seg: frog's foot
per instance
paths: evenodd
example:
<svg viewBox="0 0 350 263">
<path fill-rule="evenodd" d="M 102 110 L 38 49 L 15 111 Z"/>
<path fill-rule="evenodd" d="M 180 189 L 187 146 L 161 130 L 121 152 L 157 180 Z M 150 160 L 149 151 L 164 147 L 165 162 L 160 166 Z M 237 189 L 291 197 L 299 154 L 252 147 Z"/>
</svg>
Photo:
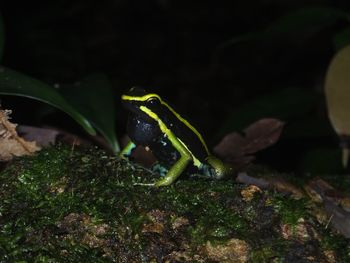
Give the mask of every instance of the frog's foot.
<svg viewBox="0 0 350 263">
<path fill-rule="evenodd" d="M 120 154 L 118 154 L 120 158 L 124 159 L 128 159 L 130 156 L 132 152 L 136 147 L 136 145 L 131 141 L 128 142 L 128 143 L 121 152 L 118 153 Z"/>
<path fill-rule="evenodd" d="M 160 179 L 153 184 L 157 187 L 168 186 L 172 184 L 175 180 L 178 177 L 176 176 L 169 176 L 169 173 L 168 175 Z"/>
<path fill-rule="evenodd" d="M 207 163 L 210 165 L 203 164 L 200 168 L 205 176 L 208 176 L 209 178 L 216 179 L 220 179 L 226 176 L 230 175 L 234 173 L 234 168 L 231 166 L 222 162 L 221 160 L 213 156 L 208 156 L 207 159 Z"/>
<path fill-rule="evenodd" d="M 126 155 L 120 154 L 118 156 L 121 160 L 128 161 L 129 161 L 129 159 Z"/>
<path fill-rule="evenodd" d="M 152 170 L 153 172 L 158 174 L 163 177 L 167 174 L 168 170 L 168 169 L 161 165 L 162 164 L 157 163 L 152 166 Z"/>
<path fill-rule="evenodd" d="M 157 181 L 156 180 L 155 186 L 159 187 L 162 186 L 168 186 L 172 184 L 179 176 L 185 169 L 191 159 L 190 155 L 189 155 L 186 153 L 184 153 L 182 157 L 169 169 L 166 175 Z"/>
</svg>

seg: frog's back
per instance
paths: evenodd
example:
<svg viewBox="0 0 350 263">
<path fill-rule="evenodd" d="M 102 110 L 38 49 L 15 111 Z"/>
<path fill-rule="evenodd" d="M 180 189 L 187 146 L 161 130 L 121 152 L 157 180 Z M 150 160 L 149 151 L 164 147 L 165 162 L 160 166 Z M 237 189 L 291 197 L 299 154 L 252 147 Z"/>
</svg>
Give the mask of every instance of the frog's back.
<svg viewBox="0 0 350 263">
<path fill-rule="evenodd" d="M 182 117 L 169 106 L 166 107 L 164 107 L 162 112 L 159 113 L 160 117 L 164 122 L 168 129 L 170 129 L 174 134 L 183 144 L 191 153 L 195 157 L 203 163 L 209 154 L 209 152 L 205 142 L 201 135 L 196 128 L 191 125 L 187 120 Z"/>
</svg>

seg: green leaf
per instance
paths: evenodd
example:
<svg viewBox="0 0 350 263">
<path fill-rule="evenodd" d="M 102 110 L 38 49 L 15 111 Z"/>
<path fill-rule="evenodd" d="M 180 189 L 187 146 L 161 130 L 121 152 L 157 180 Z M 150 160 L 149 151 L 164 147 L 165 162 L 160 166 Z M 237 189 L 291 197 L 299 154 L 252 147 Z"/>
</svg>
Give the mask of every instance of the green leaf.
<svg viewBox="0 0 350 263">
<path fill-rule="evenodd" d="M 1 13 L 0 14 L 0 61 L 2 58 L 4 50 L 5 38 L 5 34 L 4 30 L 3 19 Z"/>
<path fill-rule="evenodd" d="M 92 122 L 94 126 L 104 137 L 112 149 L 115 153 L 120 151 L 118 140 L 116 136 L 115 125 L 116 116 L 115 109 L 115 103 L 116 99 L 113 92 L 109 79 L 103 74 L 95 74 L 90 76 L 89 76 L 72 86 L 69 86 L 61 89 L 61 94 L 65 97 L 67 101 L 77 109 Z"/>
<path fill-rule="evenodd" d="M 89 134 L 93 135 L 97 134 L 95 130 L 91 125 L 88 119 L 87 119 L 67 102 L 53 87 L 40 81 L 25 75 L 4 67 L 0 67 L 0 94 L 7 95 L 11 95 L 27 97 L 47 103 L 65 112 L 69 115 L 83 127 Z"/>
<path fill-rule="evenodd" d="M 305 36 L 309 37 L 313 35 L 312 33 L 318 32 L 321 30 L 334 24 L 340 20 L 350 21 L 350 14 L 339 9 L 326 7 L 314 7 L 310 8 L 303 8 L 292 13 L 286 15 L 282 17 L 263 30 L 252 32 L 234 37 L 224 42 L 219 46 L 217 48 L 217 52 L 224 48 L 246 41 L 259 40 L 276 36 L 280 36 L 283 34 L 295 33 L 292 35 L 297 38 L 304 38 Z"/>
</svg>

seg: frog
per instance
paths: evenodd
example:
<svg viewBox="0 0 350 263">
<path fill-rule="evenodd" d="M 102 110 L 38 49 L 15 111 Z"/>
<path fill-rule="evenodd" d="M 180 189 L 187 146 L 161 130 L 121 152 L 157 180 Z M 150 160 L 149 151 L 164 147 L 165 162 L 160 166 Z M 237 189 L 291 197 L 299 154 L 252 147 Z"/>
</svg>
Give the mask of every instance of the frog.
<svg viewBox="0 0 350 263">
<path fill-rule="evenodd" d="M 160 95 L 147 92 L 144 88 L 138 87 L 133 87 L 121 96 L 122 104 L 129 113 L 126 127 L 126 131 L 130 140 L 120 153 L 120 157 L 129 160 L 132 153 L 135 148 L 140 145 L 151 151 L 157 161 L 156 166 L 161 178 L 152 183 L 144 184 L 157 187 L 168 186 L 174 183 L 181 174 L 185 173 L 200 174 L 206 177 L 220 179 L 231 173 L 235 170 L 231 166 L 226 164 L 210 152 L 207 145 L 200 132 L 187 120 L 180 115 L 169 103 L 162 99 Z"/>
</svg>

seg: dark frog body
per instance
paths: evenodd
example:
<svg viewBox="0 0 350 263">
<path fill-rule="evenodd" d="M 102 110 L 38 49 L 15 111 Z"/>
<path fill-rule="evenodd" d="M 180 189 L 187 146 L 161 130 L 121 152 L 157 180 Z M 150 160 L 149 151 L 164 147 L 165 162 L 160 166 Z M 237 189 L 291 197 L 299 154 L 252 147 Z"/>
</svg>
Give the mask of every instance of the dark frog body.
<svg viewBox="0 0 350 263">
<path fill-rule="evenodd" d="M 165 176 L 152 185 L 159 186 L 170 185 L 180 175 L 185 171 L 194 172 L 199 172 L 209 177 L 220 178 L 226 174 L 231 173 L 231 169 L 225 165 L 218 159 L 211 155 L 206 144 L 201 135 L 188 121 L 183 118 L 171 107 L 156 94 L 146 92 L 142 89 L 138 88 L 133 88 L 126 94 L 122 95 L 122 101 L 125 107 L 130 111 L 130 115 L 128 119 L 127 132 L 131 140 L 121 153 L 122 157 L 129 157 L 132 151 L 137 145 L 141 145 L 150 149 L 158 161 L 164 169 Z"/>
</svg>

